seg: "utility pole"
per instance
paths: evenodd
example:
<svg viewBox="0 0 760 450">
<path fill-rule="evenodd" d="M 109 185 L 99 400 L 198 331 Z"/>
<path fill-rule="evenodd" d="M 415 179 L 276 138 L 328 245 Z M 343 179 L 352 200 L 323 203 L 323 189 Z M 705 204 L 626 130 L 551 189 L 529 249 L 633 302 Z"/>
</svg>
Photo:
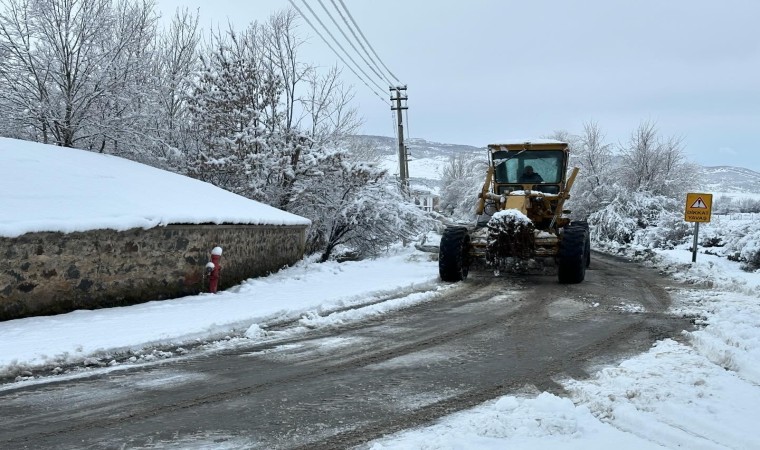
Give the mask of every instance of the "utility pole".
<svg viewBox="0 0 760 450">
<path fill-rule="evenodd" d="M 408 193 L 408 166 L 406 149 L 404 144 L 403 129 L 402 111 L 408 109 L 407 105 L 402 106 L 402 100 L 406 102 L 408 99 L 406 92 L 407 87 L 405 86 L 391 86 L 390 89 L 391 94 L 395 94 L 395 97 L 391 96 L 391 101 L 395 101 L 395 106 L 391 104 L 391 110 L 397 112 L 398 140 L 398 150 L 401 188 L 404 193 Z"/>
</svg>

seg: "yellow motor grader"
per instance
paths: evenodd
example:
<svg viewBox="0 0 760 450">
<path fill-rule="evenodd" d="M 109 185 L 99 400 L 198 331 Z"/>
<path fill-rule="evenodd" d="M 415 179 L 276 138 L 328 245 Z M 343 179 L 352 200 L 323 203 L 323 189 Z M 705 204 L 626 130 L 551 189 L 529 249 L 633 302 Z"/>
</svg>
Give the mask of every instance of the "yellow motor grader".
<svg viewBox="0 0 760 450">
<path fill-rule="evenodd" d="M 489 166 L 484 184 L 477 202 L 477 222 L 471 226 L 448 226 L 443 233 L 439 249 L 439 274 L 443 281 L 460 281 L 467 277 L 471 263 L 481 259 L 496 270 L 521 261 L 552 259 L 556 262 L 559 283 L 579 283 L 584 280 L 586 268 L 590 265 L 589 227 L 586 221 L 571 221 L 563 208 L 579 169 L 574 167 L 568 177 L 568 143 L 552 140 L 533 140 L 535 141 L 488 145 Z"/>
</svg>

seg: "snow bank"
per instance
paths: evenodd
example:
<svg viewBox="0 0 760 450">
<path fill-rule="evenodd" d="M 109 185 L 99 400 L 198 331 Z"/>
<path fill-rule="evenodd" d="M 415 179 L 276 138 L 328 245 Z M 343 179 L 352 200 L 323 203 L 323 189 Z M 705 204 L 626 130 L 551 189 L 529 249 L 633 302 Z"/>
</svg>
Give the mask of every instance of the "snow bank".
<svg viewBox="0 0 760 450">
<path fill-rule="evenodd" d="M 646 262 L 684 283 L 684 287 L 671 290 L 673 314 L 696 317 L 699 330 L 683 333 L 683 343 L 668 339 L 658 342 L 647 352 L 597 372 L 588 380 L 558 380 L 569 393 L 569 398 L 560 398 L 551 394 L 506 396 L 473 409 L 442 418 L 433 425 L 388 436 L 371 444 L 371 449 L 499 449 L 508 448 L 533 449 L 555 448 L 570 449 L 610 449 L 684 448 L 695 449 L 737 448 L 760 448 L 760 437 L 756 432 L 760 417 L 757 406 L 760 402 L 760 276 L 740 271 L 740 264 L 714 255 L 699 254 L 697 264 L 691 264 L 691 252 L 682 248 L 666 251 L 648 249 Z M 627 250 L 632 257 L 639 250 L 628 246 Z"/>
<path fill-rule="evenodd" d="M 327 325 L 359 316 L 356 312 L 348 311 L 318 319 L 322 311 L 366 303 L 395 292 L 405 296 L 392 303 L 364 308 L 364 315 L 372 315 L 428 299 L 430 295 L 404 295 L 406 290 L 421 286 L 423 291 L 431 291 L 438 279 L 437 262 L 428 260 L 427 255 L 406 248 L 382 259 L 341 263 L 304 261 L 268 277 L 251 279 L 237 287 L 215 295 L 204 294 L 171 300 L 155 301 L 133 306 L 79 311 L 54 316 L 26 318 L 0 322 L 0 374 L 19 373 L 26 369 L 49 365 L 78 363 L 93 355 L 103 358 L 111 353 L 139 349 L 154 345 L 178 345 L 198 339 L 220 338 L 236 330 L 246 331 L 253 337 L 259 325 L 272 320 L 295 319 L 303 315 L 312 319 L 305 322 L 310 326 Z"/>
</svg>

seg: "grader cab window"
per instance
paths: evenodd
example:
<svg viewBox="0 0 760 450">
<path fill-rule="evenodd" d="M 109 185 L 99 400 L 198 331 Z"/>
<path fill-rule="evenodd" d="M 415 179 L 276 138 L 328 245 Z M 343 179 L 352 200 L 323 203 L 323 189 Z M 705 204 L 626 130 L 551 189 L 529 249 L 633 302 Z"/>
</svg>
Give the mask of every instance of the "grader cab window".
<svg viewBox="0 0 760 450">
<path fill-rule="evenodd" d="M 564 167 L 565 152 L 559 150 L 555 151 L 528 151 L 498 151 L 493 153 L 494 174 L 496 183 L 503 184 L 519 184 L 524 182 L 520 180 L 531 179 L 531 183 L 552 184 L 557 184 L 561 183 Z M 526 178 L 526 173 L 531 172 L 531 168 L 533 173 L 540 176 L 540 182 L 536 176 Z"/>
</svg>

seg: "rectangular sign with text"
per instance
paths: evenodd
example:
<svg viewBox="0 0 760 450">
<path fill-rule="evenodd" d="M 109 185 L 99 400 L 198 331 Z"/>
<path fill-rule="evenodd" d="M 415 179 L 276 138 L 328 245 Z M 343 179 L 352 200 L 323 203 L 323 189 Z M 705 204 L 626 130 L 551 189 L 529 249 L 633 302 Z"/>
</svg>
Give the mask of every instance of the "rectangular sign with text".
<svg viewBox="0 0 760 450">
<path fill-rule="evenodd" d="M 685 221 L 690 222 L 710 222 L 712 201 L 712 194 L 702 193 L 688 193 L 686 198 L 685 217 Z"/>
</svg>

